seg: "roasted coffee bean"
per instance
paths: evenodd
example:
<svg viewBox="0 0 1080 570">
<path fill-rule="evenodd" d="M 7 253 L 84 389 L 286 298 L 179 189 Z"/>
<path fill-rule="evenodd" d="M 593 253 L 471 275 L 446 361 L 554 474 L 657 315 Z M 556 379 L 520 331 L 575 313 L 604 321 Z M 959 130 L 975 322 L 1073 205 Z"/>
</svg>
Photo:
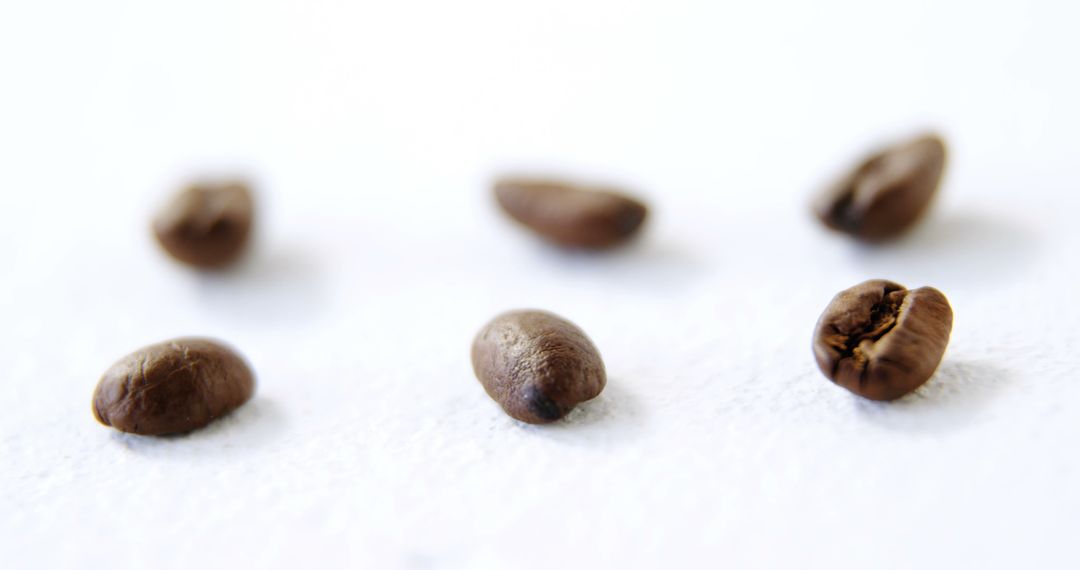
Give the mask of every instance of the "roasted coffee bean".
<svg viewBox="0 0 1080 570">
<path fill-rule="evenodd" d="M 929 380 L 942 360 L 952 329 L 953 313 L 946 297 L 938 290 L 928 287 L 909 290 L 898 284 L 882 280 L 870 280 L 837 294 L 819 319 L 814 336 L 813 347 L 818 366 L 830 380 L 856 394 L 872 400 L 893 400 L 910 393 Z"/>
<path fill-rule="evenodd" d="M 244 183 L 231 182 L 227 183 L 208 183 L 192 185 L 179 193 L 159 212 L 153 223 L 153 232 L 165 250 L 177 260 L 199 268 L 219 268 L 236 260 L 243 251 L 251 233 L 253 214 L 253 201 L 251 193 Z"/>
<path fill-rule="evenodd" d="M 125 432 L 147 435 L 160 435 L 186 432 L 206 426 L 213 420 L 235 409 L 250 399 L 254 390 L 254 376 L 245 361 L 230 348 L 210 339 L 194 338 L 181 338 L 145 347 L 123 358 L 105 372 L 93 394 L 93 412 L 98 422 Z"/>
<path fill-rule="evenodd" d="M 598 351 L 582 330 L 570 322 L 548 312 L 532 310 L 506 312 L 491 321 L 476 336 L 472 348 L 472 361 L 475 373 L 486 391 L 511 416 L 526 423 L 540 424 L 552 422 L 563 417 L 579 403 L 593 398 L 600 394 L 606 383 L 605 369 Z"/>
<path fill-rule="evenodd" d="M 499 204 L 510 216 L 548 240 L 562 246 L 577 248 L 598 249 L 608 248 L 628 241 L 641 228 L 648 210 L 641 202 L 615 191 L 582 187 L 560 181 L 531 179 L 502 179 L 495 184 L 495 195 Z"/>
<path fill-rule="evenodd" d="M 815 204 L 815 213 L 828 227 L 851 235 L 866 242 L 880 242 L 896 237 L 915 225 L 931 204 L 940 183 L 946 159 L 946 150 L 942 139 L 929 133 L 906 143 L 889 148 L 868 158 L 853 171 L 822 192 Z"/>
</svg>

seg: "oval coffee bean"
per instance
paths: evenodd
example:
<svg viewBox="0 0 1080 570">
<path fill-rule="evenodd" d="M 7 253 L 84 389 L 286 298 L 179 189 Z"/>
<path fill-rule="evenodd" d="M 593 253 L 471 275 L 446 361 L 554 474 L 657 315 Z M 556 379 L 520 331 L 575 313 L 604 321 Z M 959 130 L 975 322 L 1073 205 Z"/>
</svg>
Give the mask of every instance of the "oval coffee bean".
<svg viewBox="0 0 1080 570">
<path fill-rule="evenodd" d="M 930 205 L 939 186 L 945 164 L 946 152 L 944 143 L 939 136 L 928 134 L 906 143 L 894 146 L 870 157 L 852 171 L 822 193 L 815 204 L 815 212 L 822 222 L 832 229 L 847 233 L 863 241 L 877 242 L 896 237 L 912 227 L 923 215 Z"/>
<path fill-rule="evenodd" d="M 909 291 L 901 285 L 883 280 L 872 280 L 843 291 L 834 298 L 819 319 L 814 336 L 813 347 L 818 366 L 830 380 L 856 394 L 872 400 L 892 400 L 908 394 L 929 380 L 942 360 L 952 330 L 953 314 L 945 295 L 930 286 Z"/>
<path fill-rule="evenodd" d="M 106 371 L 96 388 L 93 397 L 93 411 L 98 422 L 125 432 L 147 435 L 159 435 L 186 432 L 205 426 L 215 419 L 235 409 L 250 399 L 254 391 L 254 376 L 245 361 L 230 348 L 213 340 L 198 338 L 181 338 L 145 347 L 123 358 Z"/>
<path fill-rule="evenodd" d="M 548 423 L 562 418 L 579 403 L 593 398 L 600 394 L 606 383 L 605 369 L 598 351 L 582 330 L 570 322 L 548 312 L 532 310 L 506 312 L 491 321 L 476 336 L 472 348 L 472 361 L 475 373 L 486 391 L 511 416 L 526 423 L 539 424 Z"/>
<path fill-rule="evenodd" d="M 634 199 L 614 191 L 581 187 L 566 183 L 551 180 L 505 179 L 495 183 L 495 194 L 498 202 L 505 212 L 546 239 L 562 246 L 597 249 L 608 248 L 628 241 L 641 227 L 647 215 L 647 206 Z"/>
<path fill-rule="evenodd" d="M 252 196 L 247 186 L 241 183 L 232 182 L 217 184 L 197 184 L 189 187 L 177 194 L 158 214 L 153 223 L 153 231 L 159 242 L 170 255 L 181 262 L 200 268 L 218 268 L 235 261 L 243 251 L 250 235 L 254 210 Z"/>
</svg>

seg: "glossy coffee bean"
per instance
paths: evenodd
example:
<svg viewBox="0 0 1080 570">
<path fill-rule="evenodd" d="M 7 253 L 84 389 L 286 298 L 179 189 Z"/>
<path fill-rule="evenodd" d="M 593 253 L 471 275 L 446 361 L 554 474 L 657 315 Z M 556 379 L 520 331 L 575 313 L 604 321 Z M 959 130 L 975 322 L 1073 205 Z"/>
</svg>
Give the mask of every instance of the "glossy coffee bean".
<svg viewBox="0 0 1080 570">
<path fill-rule="evenodd" d="M 124 357 L 105 372 L 93 394 L 93 412 L 98 422 L 125 432 L 147 435 L 160 435 L 186 432 L 203 427 L 215 419 L 237 408 L 250 399 L 254 391 L 255 382 L 253 373 L 244 360 L 230 348 L 214 340 L 198 338 L 179 338 L 142 348 Z"/>
<path fill-rule="evenodd" d="M 155 236 L 164 249 L 175 259 L 198 268 L 218 268 L 234 262 L 243 252 L 250 237 L 254 212 L 253 199 L 248 187 L 240 182 L 217 184 L 197 184 L 189 187 L 174 196 L 155 218 L 152 225 Z"/>
<path fill-rule="evenodd" d="M 830 380 L 856 394 L 872 400 L 892 400 L 910 393 L 930 379 L 940 363 L 948 344 L 953 322 L 953 313 L 948 301 L 940 291 L 929 287 L 909 290 L 896 283 L 880 280 L 871 280 L 855 286 L 836 295 L 819 319 L 814 335 L 813 348 L 818 366 Z"/>
<path fill-rule="evenodd" d="M 491 321 L 476 336 L 472 348 L 472 361 L 475 373 L 486 391 L 511 416 L 526 423 L 539 424 L 548 423 L 562 418 L 579 403 L 596 397 L 604 388 L 606 381 L 605 368 L 598 351 L 582 330 L 570 322 L 548 312 L 532 310 L 506 312 Z"/>
<path fill-rule="evenodd" d="M 640 229 L 647 215 L 647 207 L 640 202 L 616 191 L 584 187 L 553 180 L 525 179 L 504 179 L 496 182 L 494 190 L 497 201 L 506 213 L 547 240 L 565 247 L 592 249 L 609 248 L 626 242 Z"/>
<path fill-rule="evenodd" d="M 846 233 L 866 242 L 878 242 L 895 238 L 914 226 L 929 208 L 938 189 L 946 161 L 945 144 L 939 136 L 928 134 L 908 142 L 891 147 L 866 159 L 856 168 L 821 193 L 815 203 L 815 213 L 823 223 L 832 229 Z"/>
</svg>

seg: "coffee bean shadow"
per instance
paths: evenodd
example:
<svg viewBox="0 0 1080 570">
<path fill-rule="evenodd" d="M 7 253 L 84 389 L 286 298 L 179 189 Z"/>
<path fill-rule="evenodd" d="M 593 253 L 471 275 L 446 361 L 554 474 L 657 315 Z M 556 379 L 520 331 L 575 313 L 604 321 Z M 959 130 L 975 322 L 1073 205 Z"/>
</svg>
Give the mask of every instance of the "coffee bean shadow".
<svg viewBox="0 0 1080 570">
<path fill-rule="evenodd" d="M 642 434 L 645 422 L 644 410 L 636 396 L 618 383 L 618 379 L 610 379 L 600 396 L 577 406 L 561 420 L 545 425 L 532 425 L 519 422 L 522 429 L 530 435 L 563 443 L 581 446 L 593 446 L 600 447 L 629 442 Z"/>
<path fill-rule="evenodd" d="M 249 253 L 237 266 L 218 272 L 206 272 L 199 275 L 199 284 L 202 300 L 216 312 L 256 322 L 272 321 L 302 321 L 310 319 L 320 313 L 325 304 L 320 268 L 313 256 L 298 248 L 270 248 L 261 247 Z"/>
<path fill-rule="evenodd" d="M 886 429 L 916 433 L 936 434 L 948 429 L 964 428 L 971 425 L 1008 383 L 1010 374 L 1005 370 L 983 361 L 965 361 L 947 358 L 929 381 L 913 393 L 891 402 L 875 402 L 856 397 L 854 401 L 857 412 L 866 420 Z"/>
<path fill-rule="evenodd" d="M 875 246 L 857 245 L 854 254 L 856 261 L 866 269 L 867 274 L 893 279 L 912 279 L 946 289 L 952 284 L 966 285 L 975 283 L 1008 280 L 1022 275 L 1022 269 L 1030 265 L 1037 256 L 1039 247 L 1037 236 L 1009 220 L 992 218 L 973 212 L 954 212 L 934 215 L 899 241 Z"/>
<path fill-rule="evenodd" d="M 204 428 L 184 434 L 160 436 L 143 436 L 116 431 L 112 432 L 112 439 L 132 452 L 141 455 L 182 460 L 194 456 L 205 457 L 222 456 L 233 457 L 253 452 L 276 439 L 281 433 L 285 424 L 285 417 L 278 404 L 266 398 L 257 396 L 233 412 L 216 420 Z"/>
<path fill-rule="evenodd" d="M 651 236 L 642 236 L 627 244 L 608 250 L 594 251 L 562 248 L 544 243 L 537 243 L 538 256 L 550 272 L 564 275 L 568 278 L 578 278 L 596 281 L 606 287 L 629 288 L 662 291 L 688 286 L 707 273 L 707 266 L 684 245 L 674 241 L 663 241 Z"/>
</svg>

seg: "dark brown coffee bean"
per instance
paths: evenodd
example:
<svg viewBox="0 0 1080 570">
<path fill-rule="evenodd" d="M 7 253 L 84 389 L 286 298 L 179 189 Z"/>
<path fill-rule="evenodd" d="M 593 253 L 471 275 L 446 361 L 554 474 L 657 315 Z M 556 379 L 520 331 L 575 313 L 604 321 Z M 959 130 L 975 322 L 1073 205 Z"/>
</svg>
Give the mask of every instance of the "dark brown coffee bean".
<svg viewBox="0 0 1080 570">
<path fill-rule="evenodd" d="M 930 286 L 909 291 L 901 285 L 883 280 L 872 280 L 843 291 L 834 298 L 819 319 L 814 336 L 813 347 L 818 366 L 829 379 L 856 394 L 872 400 L 892 400 L 910 393 L 929 380 L 942 360 L 952 330 L 953 314 L 945 295 Z"/>
<path fill-rule="evenodd" d="M 889 148 L 868 158 L 853 171 L 842 178 L 822 193 L 815 204 L 815 214 L 829 227 L 868 242 L 877 242 L 894 238 L 914 226 L 929 207 L 939 186 L 945 164 L 946 152 L 942 139 L 935 135 L 928 134 L 906 143 Z"/>
<path fill-rule="evenodd" d="M 105 372 L 93 394 L 93 409 L 95 417 L 100 423 L 126 432 L 147 435 L 159 435 L 186 432 L 205 426 L 215 419 L 235 409 L 250 399 L 254 391 L 254 376 L 245 361 L 230 348 L 212 340 L 199 338 L 180 338 L 145 347 L 123 358 Z"/>
<path fill-rule="evenodd" d="M 153 230 L 158 240 L 167 252 L 180 261 L 199 268 L 218 268 L 235 261 L 243 251 L 251 232 L 253 213 L 253 198 L 246 185 L 234 182 L 219 184 L 197 184 L 189 187 L 178 194 L 159 212 L 153 223 Z"/>
<path fill-rule="evenodd" d="M 642 225 L 647 215 L 647 208 L 641 202 L 615 191 L 581 187 L 559 181 L 526 179 L 503 179 L 495 184 L 495 193 L 498 203 L 509 215 L 541 236 L 559 245 L 570 247 L 596 249 L 608 248 L 628 241 Z"/>
<path fill-rule="evenodd" d="M 582 330 L 570 322 L 548 312 L 532 310 L 506 312 L 491 321 L 476 336 L 472 348 L 472 363 L 477 377 L 489 395 L 511 416 L 522 421 L 535 424 L 548 423 L 562 418 L 579 403 L 593 398 L 600 394 L 606 383 L 605 369 L 598 351 Z"/>
</svg>

